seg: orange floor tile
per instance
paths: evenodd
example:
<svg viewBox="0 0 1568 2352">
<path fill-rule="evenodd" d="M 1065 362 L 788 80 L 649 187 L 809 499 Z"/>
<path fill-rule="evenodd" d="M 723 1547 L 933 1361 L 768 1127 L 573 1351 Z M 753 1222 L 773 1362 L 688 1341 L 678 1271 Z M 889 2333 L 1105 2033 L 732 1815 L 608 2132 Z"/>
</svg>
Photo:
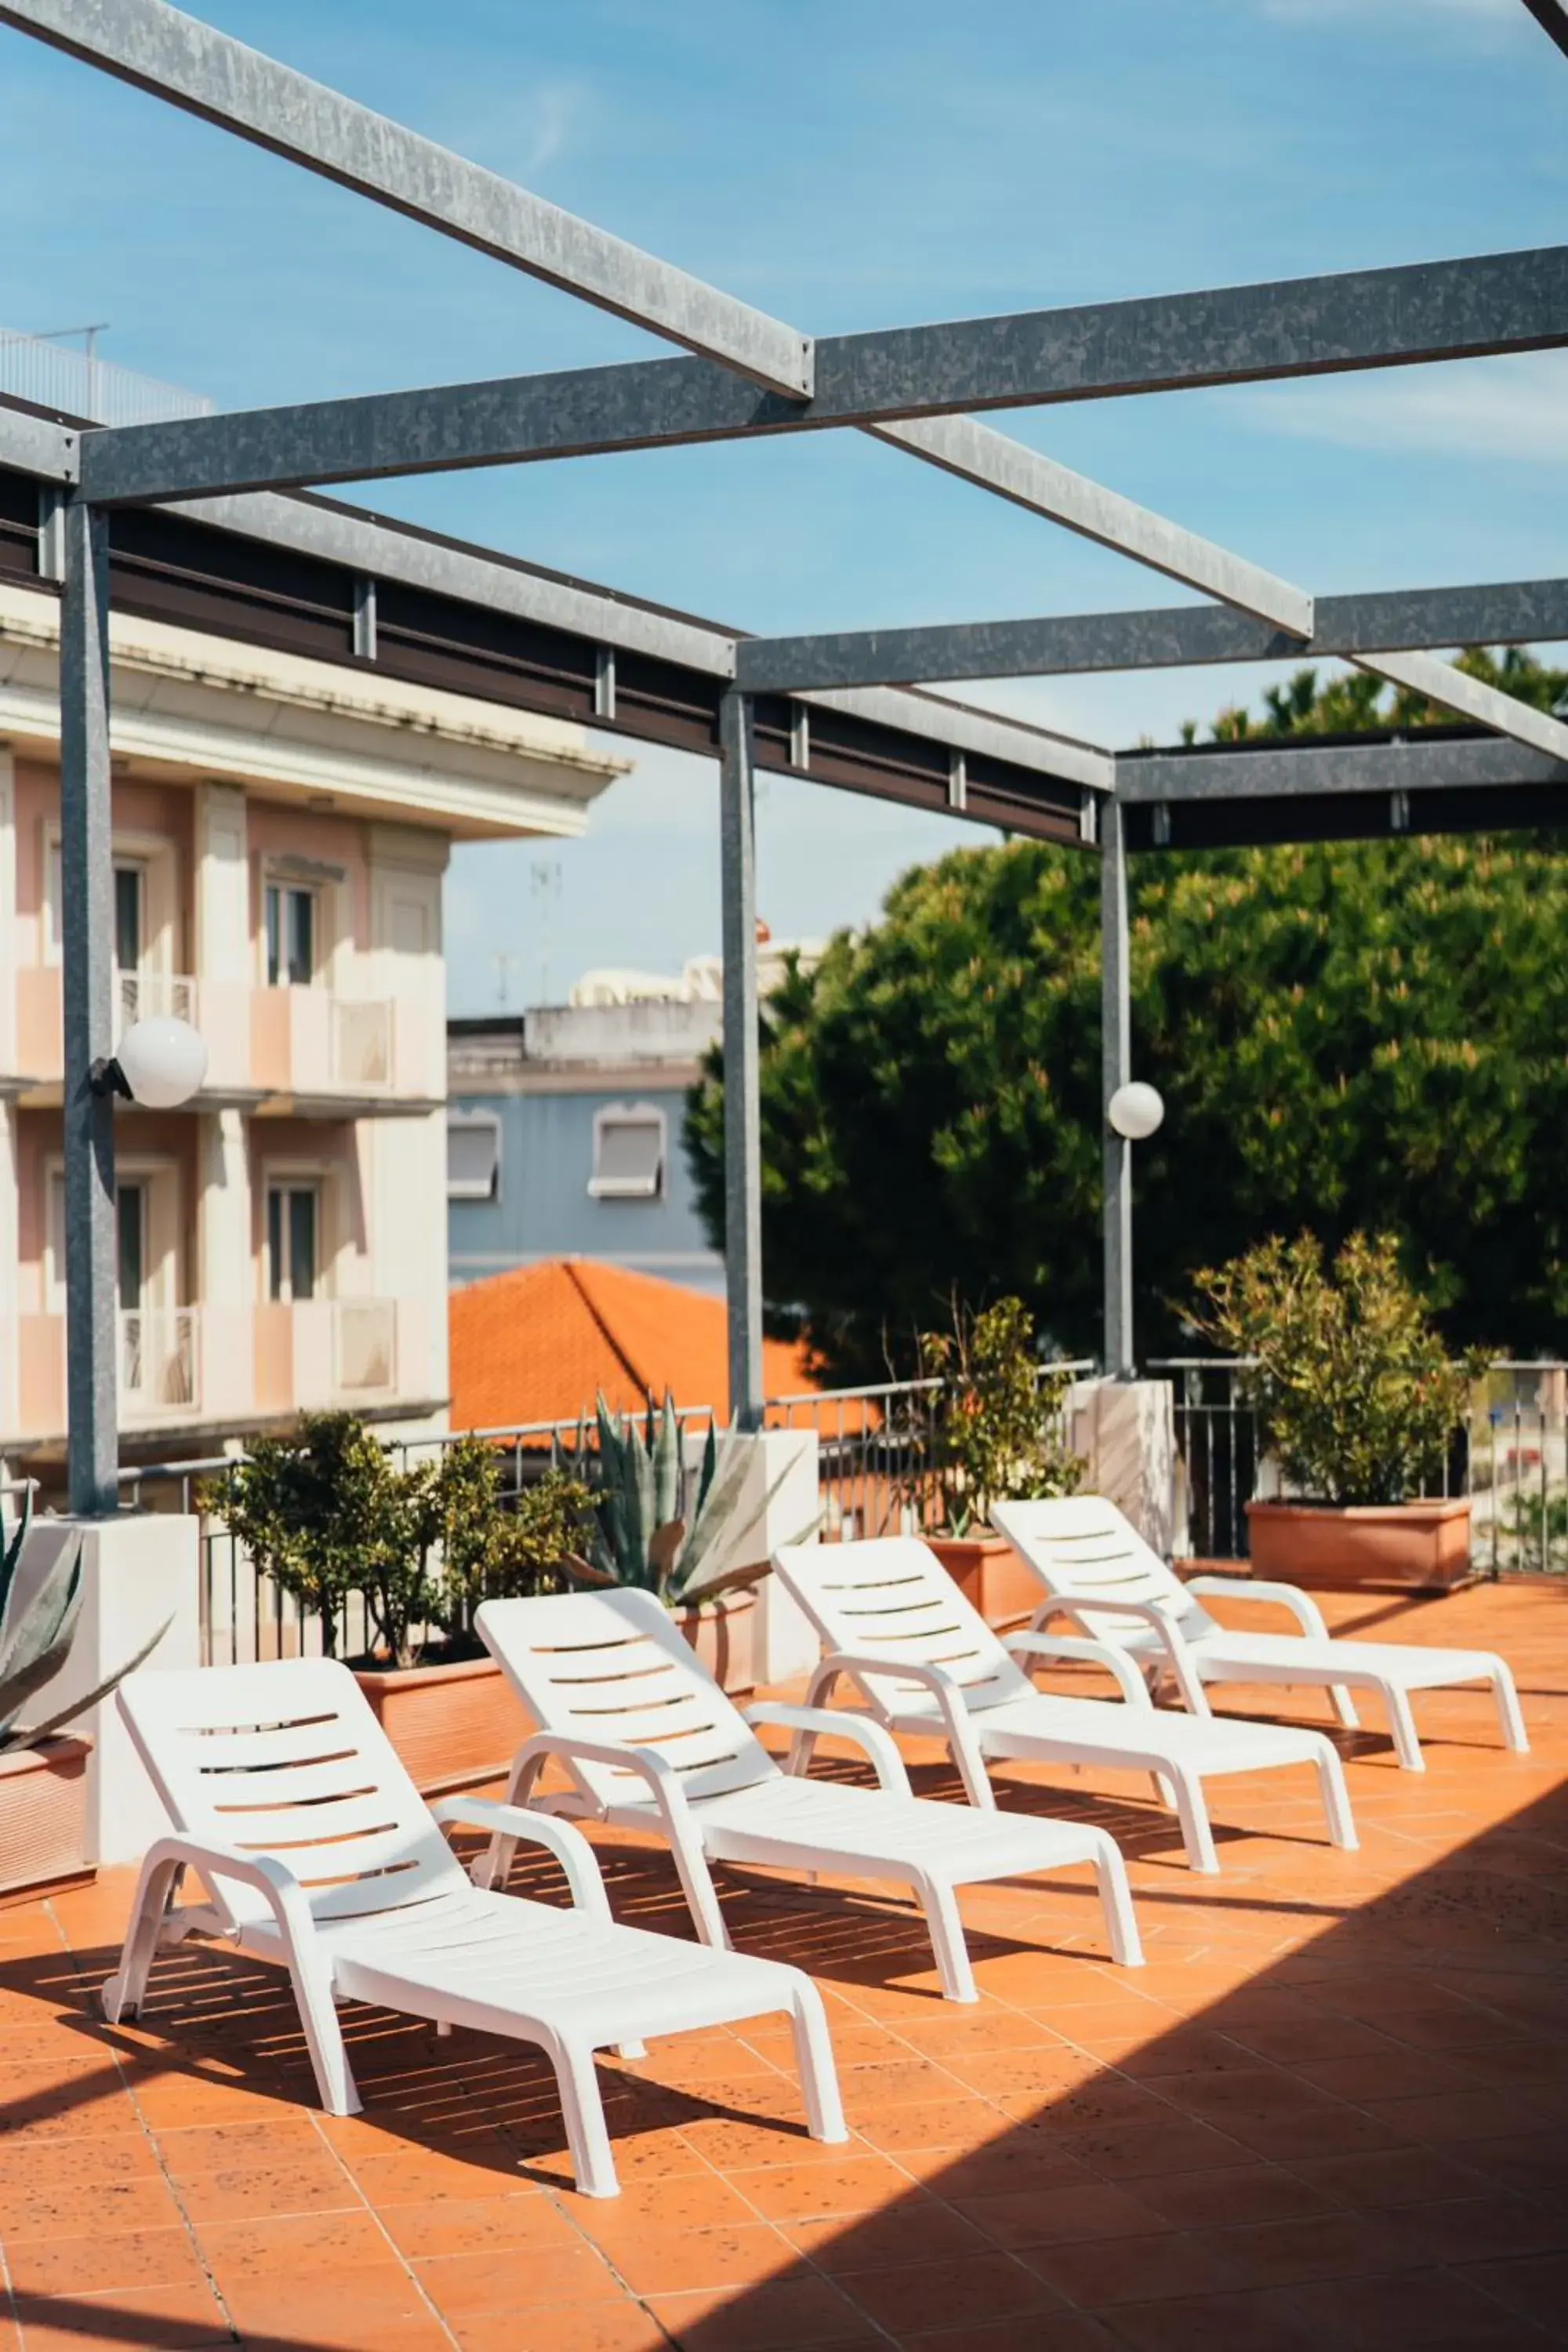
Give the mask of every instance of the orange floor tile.
<svg viewBox="0 0 1568 2352">
<path fill-rule="evenodd" d="M 1504 1754 L 1484 1695 L 1436 1693 L 1416 1702 L 1430 1769 L 1403 1775 L 1379 1727 L 1340 1735 L 1363 1840 L 1354 1855 L 1329 1849 L 1305 1771 L 1212 1785 L 1223 1876 L 1195 1880 L 1145 1784 L 1007 1766 L 996 1777 L 1004 1802 L 1101 1821 L 1127 1852 L 1149 1958 L 1140 1972 L 1110 1963 L 1089 1887 L 1063 1878 L 975 1890 L 963 1903 L 983 2001 L 971 2011 L 942 2002 L 919 1920 L 873 1891 L 730 1874 L 722 1889 L 736 1945 L 809 1968 L 826 1993 L 853 2140 L 841 2149 L 809 2141 L 782 2030 L 693 2034 L 602 2069 L 624 2195 L 602 2203 L 574 2195 L 550 2074 L 526 2050 L 363 2011 L 344 2015 L 365 2113 L 342 2121 L 317 2113 L 301 2039 L 279 1978 L 220 1951 L 184 1947 L 160 1961 L 146 2018 L 110 2031 L 96 2009 L 130 1900 L 130 1875 L 0 1914 L 0 2352 L 244 2345 L 252 2352 L 783 2352 L 838 2346 L 945 2352 L 1500 2347 L 1561 2341 L 1568 2259 L 1568 1589 L 1513 1583 L 1424 1603 L 1363 1595 L 1328 1602 L 1342 1631 L 1501 1649 L 1515 1664 L 1534 1753 Z M 628 1839 L 599 1839 L 617 1914 L 678 1935 L 689 1932 L 668 1858 Z M 922 1791 L 951 1798 L 956 1785 L 936 1751 L 910 1750 Z M 1268 1694 L 1225 1693 L 1226 1705 L 1267 1712 Z M 551 1872 L 520 1864 L 518 1883 L 545 1893 Z M 1318 1696 L 1300 1695 L 1300 1719 L 1328 1725 Z"/>
</svg>

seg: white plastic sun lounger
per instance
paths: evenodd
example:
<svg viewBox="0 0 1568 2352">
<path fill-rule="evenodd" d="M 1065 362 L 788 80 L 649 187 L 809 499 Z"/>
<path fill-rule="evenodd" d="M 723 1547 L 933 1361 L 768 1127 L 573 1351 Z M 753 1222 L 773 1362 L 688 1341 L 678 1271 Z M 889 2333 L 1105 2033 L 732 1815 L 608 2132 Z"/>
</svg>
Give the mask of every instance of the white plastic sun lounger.
<svg viewBox="0 0 1568 2352">
<path fill-rule="evenodd" d="M 340 2116 L 360 2107 L 333 2002 L 354 2000 L 539 2044 L 555 2070 L 578 2189 L 598 2198 L 618 2193 L 593 2053 L 606 2045 L 639 2056 L 642 2039 L 784 2011 L 790 2017 L 812 2135 L 828 2142 L 847 2138 L 823 2005 L 816 1987 L 798 1969 L 614 1924 L 593 1849 L 572 1826 L 476 1798 L 455 1798 L 427 1811 L 347 1668 L 331 1660 L 301 1659 L 258 1665 L 135 1673 L 121 1685 L 118 1703 L 175 1827 L 145 1855 L 119 1969 L 102 1991 L 110 2021 L 138 2013 L 157 1948 L 194 1932 L 219 1937 L 289 1969 L 323 2105 Z M 575 1906 L 567 1910 L 474 1887 L 438 1828 L 443 1821 L 504 1832 L 544 1846 L 563 1864 Z M 184 1870 L 195 1871 L 208 1893 L 205 1905 L 170 1909 Z"/>
<path fill-rule="evenodd" d="M 1349 1849 L 1357 1843 L 1341 1763 L 1331 1743 L 1321 1733 L 1268 1724 L 1214 1720 L 1154 1707 L 1136 1665 L 1121 1651 L 1096 1639 L 1029 1632 L 999 1638 L 963 1595 L 927 1546 L 916 1537 L 783 1547 L 774 1556 L 775 1571 L 815 1624 L 826 1651 L 808 1689 L 808 1704 L 821 1705 L 842 1676 L 856 1685 L 878 1723 L 896 1732 L 946 1739 L 972 1804 L 994 1804 L 986 1769 L 989 1759 L 1049 1760 L 1149 1773 L 1164 1801 L 1174 1803 L 1190 1866 L 1210 1874 L 1218 1869 L 1203 1784 L 1209 1776 L 1306 1764 L 1316 1770 L 1331 1841 Z M 1093 1659 L 1116 1676 L 1124 1703 L 1052 1695 L 1037 1689 L 1019 1660 L 1067 1658 Z"/>
<path fill-rule="evenodd" d="M 1237 1682 L 1321 1686 L 1329 1690 L 1341 1723 L 1352 1729 L 1359 1723 L 1351 1693 L 1357 1688 L 1375 1694 L 1386 1707 L 1398 1762 L 1409 1771 L 1426 1769 L 1410 1706 L 1411 1692 L 1477 1682 L 1489 1683 L 1507 1747 L 1526 1753 L 1528 1743 L 1510 1669 L 1499 1655 L 1485 1652 L 1331 1637 L 1312 1597 L 1289 1583 L 1209 1575 L 1179 1580 L 1110 1500 L 1081 1495 L 1061 1499 L 997 1505 L 993 1517 L 1050 1595 L 1032 1621 L 1036 1628 L 1060 1614 L 1134 1660 L 1156 1688 L 1168 1680 L 1194 1714 L 1208 1715 L 1205 1683 Z M 1201 1604 L 1205 1594 L 1279 1603 L 1296 1618 L 1295 1633 L 1233 1630 L 1220 1624 Z"/>
<path fill-rule="evenodd" d="M 977 1998 L 954 1893 L 957 1886 L 1089 1864 L 1095 1871 L 1112 1952 L 1126 1966 L 1142 1958 L 1121 1852 L 1108 1833 L 1090 1825 L 1051 1822 L 915 1799 L 895 1742 L 864 1717 L 767 1702 L 739 1712 L 695 1655 L 656 1596 L 637 1590 L 488 1601 L 478 1612 L 478 1630 L 542 1729 L 519 1751 L 508 1795 L 511 1804 L 528 1803 L 545 1761 L 556 1759 L 569 1773 L 572 1790 L 533 1802 L 668 1838 L 699 1935 L 711 1946 L 729 1941 L 708 1863 L 724 1861 L 910 1885 L 928 1921 L 944 1993 L 956 2001 Z M 847 1737 L 871 1758 L 879 1790 L 805 1779 L 813 1748 L 821 1737 Z M 795 1733 L 788 1775 L 753 1736 L 756 1723 L 776 1724 Z M 494 1884 L 510 1867 L 510 1832 L 500 1828 L 485 1860 L 482 1883 Z"/>
</svg>

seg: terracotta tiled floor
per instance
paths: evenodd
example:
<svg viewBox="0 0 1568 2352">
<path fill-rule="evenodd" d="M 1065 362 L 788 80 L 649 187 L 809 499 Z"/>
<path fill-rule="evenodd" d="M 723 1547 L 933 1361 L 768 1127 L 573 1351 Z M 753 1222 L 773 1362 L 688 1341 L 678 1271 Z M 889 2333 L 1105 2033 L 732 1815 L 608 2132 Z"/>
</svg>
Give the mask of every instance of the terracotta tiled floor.
<svg viewBox="0 0 1568 2352">
<path fill-rule="evenodd" d="M 0 2352 L 245 2344 L 253 2352 L 646 2352 L 672 2343 L 696 2352 L 895 2344 L 909 2352 L 1088 2352 L 1088 2347 L 1506 2347 L 1560 2340 L 1568 2279 L 1568 1591 L 1510 1585 L 1419 1606 L 1377 1598 L 1330 1605 L 1336 1621 L 1399 1638 L 1499 1646 L 1515 1662 L 1536 1752 L 1505 1755 L 1483 1696 L 1438 1694 L 1417 1703 L 1431 1766 L 1424 1780 L 1399 1774 L 1380 1732 L 1342 1738 L 1363 1844 L 1354 1856 L 1327 1848 L 1306 1773 L 1223 1783 L 1215 1791 L 1224 1876 L 1196 1881 L 1145 1788 L 1007 1767 L 1006 1801 L 1044 1811 L 1090 1811 L 1121 1836 L 1131 1864 L 1150 1964 L 1133 1974 L 1107 1962 L 1088 1891 L 1067 1881 L 978 1890 L 964 1902 L 984 2000 L 973 2011 L 944 2005 L 910 1915 L 871 1895 L 735 1875 L 724 1889 L 737 1943 L 810 1967 L 828 1996 L 853 2142 L 827 2150 L 806 2139 L 782 2030 L 686 2037 L 603 2072 L 625 2193 L 612 2203 L 573 2194 L 550 2078 L 525 2052 L 363 2011 L 347 2018 L 366 2112 L 344 2122 L 316 2113 L 293 2014 L 268 1971 L 195 1948 L 164 1958 L 144 2024 L 110 2032 L 95 2009 L 129 1900 L 129 1878 L 0 1914 L 0 2234 L 6 2296 Z M 603 1847 L 620 1915 L 686 1933 L 667 1859 L 625 1842 Z M 916 1758 L 929 1791 L 952 1792 L 943 1766 Z"/>
</svg>

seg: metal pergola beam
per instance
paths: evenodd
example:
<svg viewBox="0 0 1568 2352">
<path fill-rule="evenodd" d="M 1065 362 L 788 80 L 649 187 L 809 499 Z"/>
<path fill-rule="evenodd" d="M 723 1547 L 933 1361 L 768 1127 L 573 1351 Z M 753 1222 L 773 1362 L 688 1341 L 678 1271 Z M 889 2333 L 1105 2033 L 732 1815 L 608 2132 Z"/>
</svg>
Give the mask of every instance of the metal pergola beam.
<svg viewBox="0 0 1568 2352">
<path fill-rule="evenodd" d="M 1184 751 L 1122 753 L 1116 758 L 1116 799 L 1124 803 L 1403 793 L 1545 784 L 1568 786 L 1568 761 L 1558 760 L 1493 735 L 1477 736 L 1436 731 L 1416 740 L 1380 741 L 1244 743 Z"/>
<path fill-rule="evenodd" d="M 0 21 L 424 225 L 725 365 L 787 396 L 800 398 L 812 391 L 811 341 L 795 330 L 159 0 L 0 0 Z"/>
<path fill-rule="evenodd" d="M 80 485 L 89 499 L 106 505 L 183 499 L 220 491 L 305 486 L 940 415 L 962 410 L 1043 404 L 1568 345 L 1568 246 L 1515 253 L 817 340 L 815 396 L 795 403 L 702 360 L 667 359 L 257 410 L 93 432 L 83 436 Z"/>
<path fill-rule="evenodd" d="M 1564 54 L 1568 56 L 1568 8 L 1563 0 L 1524 0 L 1524 5 L 1549 37 Z"/>
<path fill-rule="evenodd" d="M 736 678 L 751 693 L 796 692 L 869 684 L 1068 675 L 1330 657 L 1472 644 L 1521 644 L 1568 640 L 1568 578 L 1316 597 L 1312 635 L 1304 640 L 1237 612 L 1213 605 L 1169 606 L 1136 610 L 739 640 Z"/>
<path fill-rule="evenodd" d="M 972 418 L 957 416 L 866 428 L 874 437 L 1157 571 L 1304 641 L 1314 628 L 1312 596 L 1246 560 Z"/>
</svg>

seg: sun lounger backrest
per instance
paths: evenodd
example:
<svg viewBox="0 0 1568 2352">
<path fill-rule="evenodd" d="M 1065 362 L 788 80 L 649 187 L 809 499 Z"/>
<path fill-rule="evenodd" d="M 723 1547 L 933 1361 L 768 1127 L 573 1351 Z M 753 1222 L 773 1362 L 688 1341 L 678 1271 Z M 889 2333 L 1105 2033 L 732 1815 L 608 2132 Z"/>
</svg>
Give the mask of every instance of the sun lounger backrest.
<svg viewBox="0 0 1568 2352">
<path fill-rule="evenodd" d="M 1030 1693 L 1033 1686 L 925 1543 L 914 1537 L 891 1537 L 830 1544 L 786 1546 L 774 1554 L 775 1569 L 813 1622 L 828 1651 L 892 1657 L 941 1667 L 962 1685 L 972 1711 Z M 893 1713 L 919 1698 L 907 1684 L 867 1678 L 875 1696 Z"/>
<path fill-rule="evenodd" d="M 1111 1501 L 1100 1496 L 1081 1495 L 1058 1498 L 997 1504 L 994 1521 L 1041 1578 L 1043 1593 L 1100 1591 L 1113 1600 L 1173 1604 L 1176 1623 L 1193 1636 L 1214 1630 L 1214 1621 Z M 1137 1622 L 1114 1613 L 1096 1616 L 1086 1611 L 1084 1623 L 1095 1638 L 1122 1645 L 1148 1637 Z"/>
<path fill-rule="evenodd" d="M 458 1863 L 347 1667 L 333 1660 L 297 1659 L 265 1664 L 134 1673 L 119 1688 L 118 1706 L 176 1829 L 285 1864 L 305 1887 L 310 1908 L 319 1920 L 342 1919 L 404 1906 L 465 1881 Z M 265 1900 L 255 1889 L 230 1881 L 215 1889 L 232 1926 L 268 1916 Z"/>
<path fill-rule="evenodd" d="M 656 1594 L 638 1590 L 598 1591 L 485 1602 L 477 1613 L 476 1626 L 542 1728 L 648 1748 L 679 1775 L 688 1798 L 698 1800 L 745 1787 L 773 1776 L 778 1769 L 735 1706 L 699 1659 Z M 573 1777 L 596 1803 L 646 1802 L 647 1782 L 618 1767 L 584 1760 L 572 1765 Z"/>
</svg>

